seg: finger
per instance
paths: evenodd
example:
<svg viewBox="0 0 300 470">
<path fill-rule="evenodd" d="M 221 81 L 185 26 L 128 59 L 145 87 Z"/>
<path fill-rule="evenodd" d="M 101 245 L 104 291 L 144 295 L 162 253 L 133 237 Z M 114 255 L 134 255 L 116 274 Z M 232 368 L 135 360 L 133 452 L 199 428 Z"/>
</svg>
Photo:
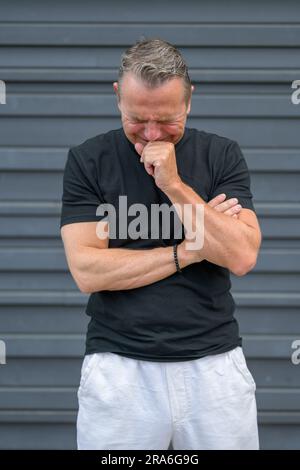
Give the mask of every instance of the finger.
<svg viewBox="0 0 300 470">
<path fill-rule="evenodd" d="M 224 212 L 229 209 L 237 205 L 238 204 L 238 200 L 235 198 L 231 198 L 221 203 L 216 206 L 215 207 L 216 210 L 220 212 Z"/>
<path fill-rule="evenodd" d="M 220 194 L 218 195 L 214 198 L 208 202 L 208 206 L 209 205 L 212 207 L 214 207 L 218 205 L 226 198 L 226 194 Z"/>
<path fill-rule="evenodd" d="M 238 204 L 234 206 L 224 212 L 224 214 L 231 216 L 235 214 L 238 214 L 240 211 L 242 207 L 242 206 Z"/>
<path fill-rule="evenodd" d="M 144 147 L 141 143 L 136 143 L 135 145 L 135 149 L 137 153 L 141 156 L 142 156 L 142 154 Z"/>
<path fill-rule="evenodd" d="M 146 163 L 144 164 L 146 172 L 150 175 L 153 176 L 154 174 L 154 168 L 152 164 Z"/>
</svg>

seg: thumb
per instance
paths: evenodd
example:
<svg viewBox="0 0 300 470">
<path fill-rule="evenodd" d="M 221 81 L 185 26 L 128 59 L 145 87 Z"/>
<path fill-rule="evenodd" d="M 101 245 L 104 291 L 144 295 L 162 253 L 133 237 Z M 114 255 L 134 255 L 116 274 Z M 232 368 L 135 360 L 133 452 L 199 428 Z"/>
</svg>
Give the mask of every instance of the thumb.
<svg viewBox="0 0 300 470">
<path fill-rule="evenodd" d="M 144 147 L 141 143 L 136 143 L 135 145 L 135 149 L 137 153 L 141 156 L 143 151 Z"/>
</svg>

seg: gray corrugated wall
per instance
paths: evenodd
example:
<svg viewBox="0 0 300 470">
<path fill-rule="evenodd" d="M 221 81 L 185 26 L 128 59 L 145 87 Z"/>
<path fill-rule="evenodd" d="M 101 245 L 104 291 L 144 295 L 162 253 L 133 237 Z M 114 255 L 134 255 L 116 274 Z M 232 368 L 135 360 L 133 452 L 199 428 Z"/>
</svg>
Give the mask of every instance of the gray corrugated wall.
<svg viewBox="0 0 300 470">
<path fill-rule="evenodd" d="M 116 78 L 121 52 L 142 35 L 159 36 L 179 46 L 187 60 L 196 90 L 188 125 L 237 139 L 243 149 L 251 174 L 252 188 L 264 238 L 260 256 L 254 271 L 242 278 L 233 278 L 233 291 L 249 366 L 256 380 L 261 442 L 263 448 L 300 448 L 300 367 L 290 362 L 292 340 L 300 338 L 299 290 L 300 270 L 300 202 L 299 193 L 300 107 L 291 103 L 291 81 L 300 78 L 300 3 L 296 1 L 226 1 L 219 0 L 162 2 L 114 1 L 79 1 L 53 0 L 48 2 L 11 0 L 0 5 L 0 78 L 7 84 L 7 105 L 0 105 L 0 336 L 7 344 L 7 364 L 0 366 L 0 448 L 75 448 L 76 395 L 87 320 L 84 309 L 87 297 L 79 292 L 68 272 L 59 231 L 59 220 L 62 176 L 68 148 L 93 135 L 121 126 L 111 84 Z"/>
</svg>

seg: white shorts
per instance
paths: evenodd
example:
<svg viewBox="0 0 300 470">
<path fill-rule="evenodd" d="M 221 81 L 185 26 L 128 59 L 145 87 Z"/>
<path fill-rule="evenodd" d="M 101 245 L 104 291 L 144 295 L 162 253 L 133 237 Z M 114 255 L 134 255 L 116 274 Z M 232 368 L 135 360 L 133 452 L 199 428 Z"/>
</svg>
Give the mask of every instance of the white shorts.
<svg viewBox="0 0 300 470">
<path fill-rule="evenodd" d="M 78 392 L 79 410 L 77 420 L 77 441 L 78 449 L 111 450 L 168 450 L 171 441 L 174 450 L 229 449 L 259 449 L 255 393 L 256 385 L 246 363 L 242 348 L 238 347 L 228 352 L 193 360 L 178 362 L 157 362 L 132 359 L 109 352 L 96 353 L 85 356 L 82 366 L 80 386 Z"/>
</svg>

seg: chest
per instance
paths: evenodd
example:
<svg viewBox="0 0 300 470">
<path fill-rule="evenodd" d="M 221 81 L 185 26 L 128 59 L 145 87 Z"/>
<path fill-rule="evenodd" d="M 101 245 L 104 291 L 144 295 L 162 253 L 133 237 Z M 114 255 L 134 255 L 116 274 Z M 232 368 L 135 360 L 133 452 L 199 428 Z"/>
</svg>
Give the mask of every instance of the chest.
<svg viewBox="0 0 300 470">
<path fill-rule="evenodd" d="M 103 164 L 99 176 L 101 191 L 105 201 L 111 208 L 112 218 L 109 225 L 114 229 L 114 238 L 110 238 L 110 246 L 114 247 L 126 246 L 142 248 L 174 244 L 175 240 L 179 241 L 184 238 L 184 231 L 175 209 L 171 207 L 172 203 L 163 191 L 156 186 L 154 178 L 148 174 L 136 155 L 127 155 L 127 158 L 109 159 Z M 207 203 L 210 186 L 207 171 L 203 165 L 187 165 L 178 160 L 177 166 L 178 172 L 183 182 L 191 187 Z"/>
</svg>

